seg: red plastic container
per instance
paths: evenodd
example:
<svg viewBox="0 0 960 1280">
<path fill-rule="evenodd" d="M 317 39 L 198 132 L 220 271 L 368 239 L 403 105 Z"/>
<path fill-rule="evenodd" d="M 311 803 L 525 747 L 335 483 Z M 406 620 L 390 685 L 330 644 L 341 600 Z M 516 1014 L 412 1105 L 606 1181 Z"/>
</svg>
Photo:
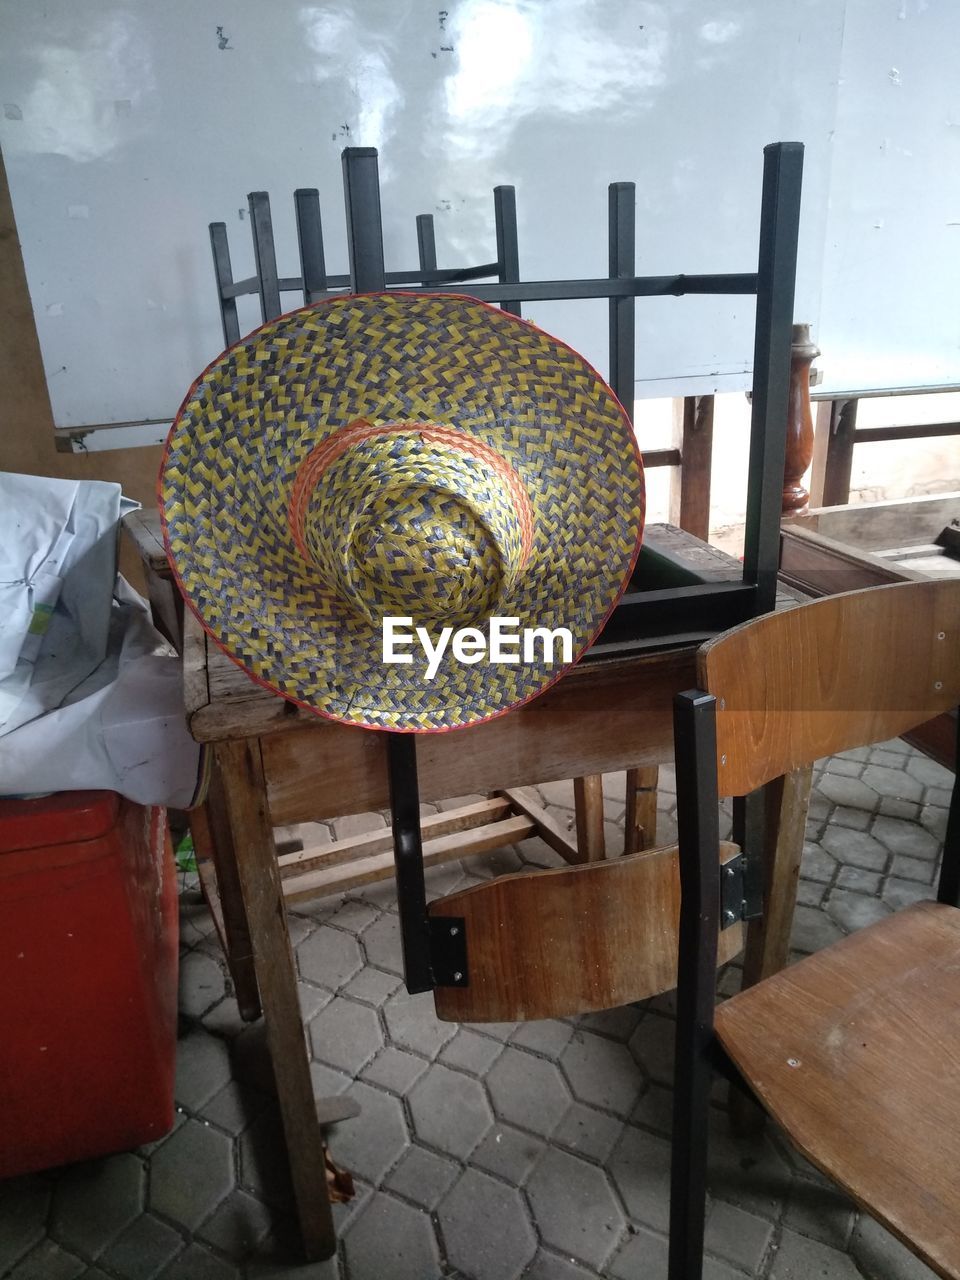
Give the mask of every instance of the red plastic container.
<svg viewBox="0 0 960 1280">
<path fill-rule="evenodd" d="M 178 926 L 175 871 L 164 809 L 140 807 L 110 792 L 71 792 L 29 801 L 0 801 L 0 1178 L 135 1147 L 158 1138 L 172 1127 L 176 1029 Z"/>
</svg>

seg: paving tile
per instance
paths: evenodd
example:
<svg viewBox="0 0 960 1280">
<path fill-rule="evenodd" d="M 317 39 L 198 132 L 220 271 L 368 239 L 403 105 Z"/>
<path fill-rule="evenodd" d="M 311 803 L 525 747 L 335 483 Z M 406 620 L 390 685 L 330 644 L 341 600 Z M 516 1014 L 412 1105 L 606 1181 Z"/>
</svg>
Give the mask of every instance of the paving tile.
<svg viewBox="0 0 960 1280">
<path fill-rule="evenodd" d="M 273 1207 L 283 1210 L 293 1203 L 293 1189 L 290 1175 L 288 1155 L 278 1109 L 272 1104 L 244 1131 L 238 1142 L 239 1164 L 238 1185 L 250 1191 Z"/>
<path fill-rule="evenodd" d="M 669 1137 L 672 1131 L 672 1113 L 673 1097 L 672 1090 L 654 1082 L 644 1093 L 635 1107 L 631 1117 L 631 1122 L 662 1135 Z"/>
<path fill-rule="evenodd" d="M 524 869 L 522 860 L 513 848 L 506 846 L 489 852 L 468 857 L 461 860 L 462 871 L 468 875 L 488 880 Z"/>
<path fill-rule="evenodd" d="M 351 998 L 379 1008 L 401 985 L 402 979 L 397 975 L 386 972 L 367 964 L 343 989 L 343 993 Z"/>
<path fill-rule="evenodd" d="M 870 834 L 846 829 L 831 829 L 826 831 L 821 839 L 821 844 L 826 851 L 834 856 L 842 863 L 860 867 L 868 870 L 883 871 L 889 857 L 889 850 Z"/>
<path fill-rule="evenodd" d="M 228 996 L 204 1013 L 201 1020 L 202 1024 L 209 1032 L 222 1038 L 231 1039 L 240 1034 L 249 1024 L 241 1018 L 237 1003 L 233 996 Z"/>
<path fill-rule="evenodd" d="M 596 1280 L 596 1273 L 583 1268 L 553 1252 L 542 1250 L 537 1254 L 532 1265 L 525 1275 L 524 1280 Z M 643 1273 L 643 1280 L 661 1280 L 656 1276 L 648 1277 Z M 632 1273 L 629 1280 L 636 1280 L 637 1273 Z"/>
<path fill-rule="evenodd" d="M 712 1196 L 764 1217 L 775 1218 L 780 1210 L 780 1204 L 789 1194 L 794 1177 L 790 1162 L 776 1149 L 768 1137 L 746 1139 L 732 1135 L 728 1115 L 712 1108 L 708 1122 L 708 1190 Z"/>
<path fill-rule="evenodd" d="M 919 819 L 923 826 L 934 835 L 937 840 L 942 843 L 945 838 L 948 809 L 942 806 L 926 804 L 921 810 Z"/>
<path fill-rule="evenodd" d="M 351 1076 L 320 1063 L 313 1061 L 310 1065 L 311 1080 L 315 1097 L 319 1098 L 330 1096 L 334 1097 L 349 1090 L 355 1082 Z"/>
<path fill-rule="evenodd" d="M 8 1268 L 42 1237 L 52 1194 L 50 1183 L 36 1174 L 0 1181 L 0 1275 L 5 1275 Z"/>
<path fill-rule="evenodd" d="M 235 1189 L 220 1205 L 215 1212 L 197 1231 L 197 1235 L 204 1241 L 235 1260 L 241 1260 L 251 1253 L 268 1232 L 272 1222 L 272 1214 L 265 1203 L 241 1189 Z"/>
<path fill-rule="evenodd" d="M 839 940 L 843 935 L 840 929 L 824 912 L 817 909 L 798 905 L 795 911 L 791 939 L 791 945 L 795 950 L 806 953 L 814 952 Z"/>
<path fill-rule="evenodd" d="M 178 1002 L 180 1011 L 187 1017 L 198 1018 L 213 1006 L 222 1000 L 226 992 L 224 972 L 220 964 L 208 954 L 200 951 L 192 951 L 180 960 Z"/>
<path fill-rule="evenodd" d="M 824 762 L 823 773 L 828 774 L 847 777 L 855 777 L 859 776 L 864 767 L 863 762 L 849 759 L 843 756 L 829 758 Z"/>
<path fill-rule="evenodd" d="M 572 780 L 562 780 L 558 781 L 539 784 L 537 789 L 541 795 L 544 805 L 554 805 L 573 811 L 575 807 L 575 797 L 574 784 Z"/>
<path fill-rule="evenodd" d="M 147 1212 L 135 1219 L 132 1225 L 118 1237 L 102 1256 L 103 1265 L 129 1280 L 152 1280 L 184 1247 L 184 1238 L 171 1227 Z"/>
<path fill-rule="evenodd" d="M 285 1248 L 278 1255 L 273 1252 L 255 1257 L 247 1264 L 246 1280 L 341 1280 L 342 1273 L 339 1255 L 322 1262 L 303 1264 L 295 1249 Z M 335 1208 L 335 1220 L 337 1215 Z"/>
<path fill-rule="evenodd" d="M 360 1114 L 331 1127 L 328 1140 L 330 1151 L 337 1163 L 375 1185 L 398 1160 L 410 1142 L 401 1102 L 396 1097 L 366 1084 L 356 1083 L 351 1087 L 350 1096 L 360 1105 Z"/>
<path fill-rule="evenodd" d="M 941 842 L 917 822 L 880 815 L 874 821 L 872 830 L 874 836 L 879 840 L 893 853 L 924 859 L 934 859 L 940 854 Z"/>
<path fill-rule="evenodd" d="M 399 917 L 391 912 L 384 912 L 362 933 L 361 939 L 368 961 L 379 968 L 402 977 L 402 950 Z"/>
<path fill-rule="evenodd" d="M 362 1078 L 368 1082 L 401 1096 L 409 1092 L 413 1085 L 428 1068 L 428 1062 L 417 1055 L 389 1046 L 377 1055 L 363 1070 Z"/>
<path fill-rule="evenodd" d="M 445 1044 L 456 1034 L 458 1025 L 441 1021 L 435 1016 L 433 996 L 428 992 L 412 996 L 402 987 L 382 1007 L 390 1040 L 399 1047 L 408 1049 L 433 1060 Z"/>
<path fill-rule="evenodd" d="M 481 1035 L 467 1027 L 462 1027 L 444 1047 L 439 1056 L 439 1061 L 447 1065 L 477 1076 L 482 1076 L 486 1073 L 503 1051 L 502 1043 L 489 1037 Z"/>
<path fill-rule="evenodd" d="M 642 1016 L 641 1010 L 631 1004 L 614 1008 L 585 1014 L 577 1021 L 577 1029 L 595 1032 L 604 1036 L 626 1043 L 634 1032 Z"/>
<path fill-rule="evenodd" d="M 338 995 L 314 1018 L 309 1027 L 309 1033 L 313 1054 L 324 1063 L 355 1076 L 383 1047 L 383 1036 L 376 1010 Z"/>
<path fill-rule="evenodd" d="M 706 1222 L 705 1237 L 705 1249 L 745 1271 L 752 1273 L 758 1270 L 763 1259 L 773 1233 L 773 1226 L 771 1222 L 720 1200 L 714 1200 L 710 1206 Z"/>
<path fill-rule="evenodd" d="M 197 1027 L 178 1041 L 176 1057 L 175 1098 L 180 1105 L 191 1111 L 198 1111 L 228 1083 L 231 1077 L 231 1068 L 229 1051 L 226 1042 Z"/>
<path fill-rule="evenodd" d="M 832 775 L 824 775 L 818 784 L 819 799 L 848 807 L 871 811 L 876 808 L 878 801 L 878 793 L 863 780 Z M 817 815 L 817 807 L 812 805 L 813 813 Z"/>
<path fill-rule="evenodd" d="M 258 1090 L 251 1088 L 232 1078 L 217 1094 L 213 1096 L 201 1110 L 201 1116 L 234 1136 L 244 1131 L 269 1102 L 268 1097 Z"/>
<path fill-rule="evenodd" d="M 200 1244 L 193 1243 L 183 1252 L 163 1274 L 163 1280 L 240 1280 L 240 1272 L 235 1265 L 219 1257 Z"/>
<path fill-rule="evenodd" d="M 890 868 L 890 874 L 895 877 L 914 880 L 930 886 L 933 882 L 937 871 L 936 863 L 930 861 L 899 855 L 894 855 Z"/>
<path fill-rule="evenodd" d="M 522 1024 L 517 1022 L 503 1023 L 484 1022 L 482 1023 L 468 1024 L 476 1033 L 496 1039 L 505 1044 Z"/>
<path fill-rule="evenodd" d="M 335 819 L 331 824 L 336 840 L 346 840 L 352 837 L 366 834 L 381 830 L 387 825 L 383 816 L 378 813 L 363 813 L 350 815 Z"/>
<path fill-rule="evenodd" d="M 877 1222 L 866 1214 L 862 1214 L 854 1230 L 850 1246 L 852 1255 L 859 1263 L 864 1275 L 882 1277 L 884 1280 L 934 1280 L 935 1273 Z"/>
<path fill-rule="evenodd" d="M 574 1096 L 580 1101 L 610 1110 L 624 1117 L 630 1114 L 644 1086 L 645 1082 L 629 1049 L 624 1045 L 590 1033 L 576 1032 L 561 1057 L 560 1063 Z M 643 1023 L 637 1033 L 642 1033 Z"/>
<path fill-rule="evenodd" d="M 528 1049 L 540 1055 L 555 1060 L 560 1056 L 574 1032 L 574 1025 L 569 1022 L 552 1019 L 521 1023 L 517 1030 L 511 1035 L 511 1043 Z"/>
<path fill-rule="evenodd" d="M 354 1220 L 345 1235 L 343 1248 L 351 1280 L 431 1280 L 440 1273 L 439 1255 L 432 1225 L 428 1215 L 384 1193 L 376 1193 Z"/>
<path fill-rule="evenodd" d="M 516 1185 L 523 1185 L 531 1170 L 545 1148 L 544 1140 L 502 1123 L 495 1123 L 471 1156 L 471 1164 L 481 1167 Z"/>
<path fill-rule="evenodd" d="M 608 1158 L 622 1131 L 624 1121 L 576 1101 L 570 1108 L 552 1136 L 552 1141 L 586 1158 L 602 1163 Z"/>
<path fill-rule="evenodd" d="M 933 806 L 948 809 L 951 801 L 952 791 L 951 787 L 926 787 L 924 794 L 924 806 Z M 915 815 L 919 818 L 920 814 Z"/>
<path fill-rule="evenodd" d="M 468 1168 L 439 1207 L 437 1215 L 448 1260 L 476 1280 L 516 1280 L 536 1253 L 537 1241 L 521 1193 L 477 1170 Z"/>
<path fill-rule="evenodd" d="M 906 880 L 891 876 L 885 882 L 882 893 L 883 899 L 896 911 L 919 901 L 928 900 L 933 896 L 931 888 L 920 881 Z"/>
<path fill-rule="evenodd" d="M 929 757 L 919 752 L 911 752 L 906 761 L 906 770 L 924 784 L 925 787 L 936 787 L 949 791 L 953 784 L 953 775 L 947 768 Z"/>
<path fill-rule="evenodd" d="M 646 1280 L 667 1280 L 668 1241 L 665 1236 L 640 1228 L 633 1230 L 623 1247 L 610 1265 L 609 1274 L 615 1280 L 638 1280 L 639 1276 Z"/>
<path fill-rule="evenodd" d="M 389 1174 L 384 1183 L 386 1188 L 428 1210 L 433 1210 L 461 1174 L 461 1168 L 455 1162 L 414 1144 L 409 1148 L 393 1171 Z"/>
<path fill-rule="evenodd" d="M 626 1223 L 606 1176 L 601 1169 L 565 1152 L 548 1148 L 530 1176 L 526 1189 L 537 1226 L 545 1243 L 567 1256 L 600 1270 L 618 1245 Z"/>
<path fill-rule="evenodd" d="M 842 805 L 837 805 L 830 817 L 830 825 L 861 830 L 866 830 L 870 823 L 871 819 L 870 813 L 862 809 L 852 808 Z M 881 810 L 882 808 L 883 798 L 881 798 Z"/>
<path fill-rule="evenodd" d="M 152 1210 L 192 1230 L 227 1196 L 234 1182 L 233 1160 L 230 1139 L 214 1128 L 198 1120 L 187 1120 L 151 1159 L 149 1200 Z"/>
<path fill-rule="evenodd" d="M 445 799 L 437 801 L 437 806 L 440 811 L 447 811 L 483 801 L 486 797 L 480 794 L 469 794 Z"/>
<path fill-rule="evenodd" d="M 3 1275 L 11 1280 L 74 1280 L 87 1270 L 87 1264 L 75 1255 L 64 1249 L 51 1239 L 45 1239 L 38 1245 L 10 1272 Z"/>
<path fill-rule="evenodd" d="M 557 1065 L 509 1045 L 488 1073 L 486 1080 L 495 1112 L 501 1119 L 548 1138 L 572 1104 L 570 1093 Z"/>
<path fill-rule="evenodd" d="M 836 888 L 870 896 L 878 895 L 882 882 L 881 873 L 866 870 L 860 868 L 843 866 L 837 877 Z"/>
<path fill-rule="evenodd" d="M 827 891 L 827 885 L 801 879 L 797 885 L 797 902 L 805 906 L 820 908 Z"/>
<path fill-rule="evenodd" d="M 921 806 L 918 802 L 899 799 L 888 796 L 881 796 L 877 814 L 913 822 L 919 820 L 921 812 Z"/>
<path fill-rule="evenodd" d="M 903 768 L 892 768 L 871 763 L 864 768 L 861 781 L 880 795 L 885 795 L 899 799 L 920 801 L 923 793 L 923 784 Z"/>
<path fill-rule="evenodd" d="M 94 1259 L 142 1212 L 145 1191 L 146 1175 L 143 1161 L 132 1154 L 121 1154 L 107 1159 L 87 1162 L 73 1166 L 58 1179 L 49 1221 L 50 1232 L 65 1248 Z"/>
<path fill-rule="evenodd" d="M 802 878 L 824 883 L 830 882 L 836 874 L 838 864 L 835 858 L 815 842 L 805 842 L 801 859 L 800 874 Z"/>
<path fill-rule="evenodd" d="M 668 1231 L 669 1195 L 670 1146 L 668 1141 L 636 1128 L 628 1126 L 607 1165 L 607 1169 L 623 1200 L 630 1217 L 640 1223 L 663 1232 Z"/>
<path fill-rule="evenodd" d="M 629 1048 L 635 1059 L 652 1080 L 672 1085 L 674 1070 L 674 1049 L 676 1026 L 672 1019 L 651 1015 L 643 1019 L 629 1042 Z"/>
<path fill-rule="evenodd" d="M 524 840 L 521 844 L 513 846 L 514 850 L 524 863 L 539 868 L 560 868 L 568 865 L 562 857 L 538 836 L 534 836 Z"/>
<path fill-rule="evenodd" d="M 427 1144 L 460 1159 L 466 1159 L 494 1123 L 486 1094 L 480 1082 L 464 1074 L 435 1063 L 410 1092 L 408 1102 L 416 1136 Z"/>
<path fill-rule="evenodd" d="M 846 1249 L 854 1219 L 854 1205 L 836 1186 L 820 1179 L 816 1181 L 805 1178 L 796 1178 L 783 1217 L 784 1224 L 803 1235 L 811 1237 L 838 1249 Z"/>
<path fill-rule="evenodd" d="M 349 933 L 328 925 L 323 925 L 312 933 L 296 950 L 301 977 L 330 990 L 337 990 L 357 974 L 363 966 L 363 956 L 356 938 Z"/>
<path fill-rule="evenodd" d="M 848 1255 L 784 1227 L 769 1273 L 769 1280 L 809 1280 L 813 1277 L 822 1277 L 826 1280 L 862 1280 L 859 1270 Z"/>
<path fill-rule="evenodd" d="M 880 899 L 838 889 L 834 889 L 827 898 L 826 911 L 846 932 L 851 932 L 876 922 L 890 914 L 890 908 Z"/>
</svg>

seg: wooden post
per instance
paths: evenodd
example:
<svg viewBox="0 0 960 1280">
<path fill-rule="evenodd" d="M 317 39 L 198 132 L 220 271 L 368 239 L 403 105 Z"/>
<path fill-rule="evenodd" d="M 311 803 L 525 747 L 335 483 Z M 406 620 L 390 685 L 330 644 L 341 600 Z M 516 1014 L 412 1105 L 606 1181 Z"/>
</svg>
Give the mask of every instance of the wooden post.
<svg viewBox="0 0 960 1280">
<path fill-rule="evenodd" d="M 792 333 L 791 366 L 782 507 L 783 515 L 794 515 L 808 508 L 810 495 L 801 482 L 812 461 L 814 445 L 814 434 L 810 398 L 810 364 L 821 353 L 810 338 L 810 326 L 806 324 L 794 324 Z"/>
<path fill-rule="evenodd" d="M 581 862 L 599 861 L 605 858 L 605 843 L 602 775 L 596 774 L 574 779 L 577 843 Z"/>
<path fill-rule="evenodd" d="M 626 806 L 624 855 L 655 847 L 657 837 L 657 796 L 659 767 L 652 767 L 628 769 L 626 773 Z"/>
<path fill-rule="evenodd" d="M 852 471 L 853 451 L 855 440 L 858 400 L 847 398 L 819 402 L 814 447 L 811 487 L 811 503 L 814 507 L 844 505 L 848 503 Z"/>
<path fill-rule="evenodd" d="M 709 540 L 712 451 L 714 410 L 714 395 L 684 397 L 681 401 L 675 401 L 675 437 L 679 436 L 681 463 L 672 475 L 670 507 L 670 522 L 705 542 Z"/>
</svg>

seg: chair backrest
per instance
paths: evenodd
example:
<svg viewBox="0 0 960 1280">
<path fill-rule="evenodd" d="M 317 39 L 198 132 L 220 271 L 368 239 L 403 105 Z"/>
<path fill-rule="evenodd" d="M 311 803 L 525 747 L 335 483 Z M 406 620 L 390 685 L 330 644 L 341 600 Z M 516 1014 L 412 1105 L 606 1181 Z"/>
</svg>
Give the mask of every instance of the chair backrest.
<svg viewBox="0 0 960 1280">
<path fill-rule="evenodd" d="M 960 579 L 954 578 L 875 587 L 830 597 L 748 622 L 703 645 L 698 654 L 699 687 L 716 697 L 718 791 L 722 795 L 745 795 L 770 780 L 814 760 L 854 747 L 896 737 L 918 724 L 960 704 Z"/>
</svg>

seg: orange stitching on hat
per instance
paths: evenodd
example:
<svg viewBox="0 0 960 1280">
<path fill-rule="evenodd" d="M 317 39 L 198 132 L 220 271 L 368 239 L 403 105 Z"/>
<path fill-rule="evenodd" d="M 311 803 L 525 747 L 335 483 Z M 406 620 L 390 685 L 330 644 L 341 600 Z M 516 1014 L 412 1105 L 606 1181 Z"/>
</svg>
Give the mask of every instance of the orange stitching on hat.
<svg viewBox="0 0 960 1280">
<path fill-rule="evenodd" d="M 304 523 L 311 496 L 323 472 L 348 450 L 357 444 L 377 436 L 397 434 L 420 435 L 424 440 L 450 447 L 487 464 L 505 484 L 513 502 L 521 533 L 521 548 L 520 567 L 525 565 L 531 553 L 533 537 L 533 512 L 528 495 L 517 473 L 507 460 L 490 447 L 451 428 L 413 422 L 381 424 L 377 425 L 360 417 L 313 449 L 299 468 L 292 490 L 288 511 L 288 524 L 295 544 L 303 559 L 311 559 L 305 540 Z"/>
</svg>

